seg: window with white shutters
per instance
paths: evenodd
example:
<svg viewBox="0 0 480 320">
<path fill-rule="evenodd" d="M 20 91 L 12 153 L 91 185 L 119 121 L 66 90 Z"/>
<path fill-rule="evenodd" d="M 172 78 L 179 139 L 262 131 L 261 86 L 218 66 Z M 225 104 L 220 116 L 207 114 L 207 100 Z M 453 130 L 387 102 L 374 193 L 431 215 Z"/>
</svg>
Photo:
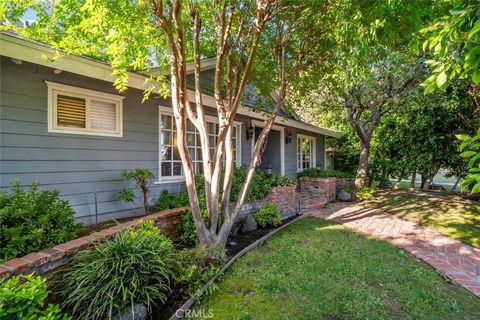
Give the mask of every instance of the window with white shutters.
<svg viewBox="0 0 480 320">
<path fill-rule="evenodd" d="M 47 82 L 48 87 L 49 119 L 49 132 L 95 135 L 122 137 L 123 133 L 122 126 L 122 96 L 95 91 L 51 82 Z"/>
</svg>

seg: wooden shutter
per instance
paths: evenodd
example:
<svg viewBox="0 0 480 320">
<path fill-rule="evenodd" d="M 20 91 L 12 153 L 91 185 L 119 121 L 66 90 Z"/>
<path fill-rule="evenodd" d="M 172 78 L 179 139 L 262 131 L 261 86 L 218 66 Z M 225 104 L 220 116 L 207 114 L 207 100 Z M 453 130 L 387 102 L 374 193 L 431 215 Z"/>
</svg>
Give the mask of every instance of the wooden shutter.
<svg viewBox="0 0 480 320">
<path fill-rule="evenodd" d="M 86 128 L 86 100 L 81 98 L 72 97 L 63 95 L 57 95 L 57 125 L 63 127 L 82 128 Z"/>
<path fill-rule="evenodd" d="M 90 106 L 90 127 L 93 129 L 97 129 L 116 132 L 116 104 L 112 102 L 105 101 L 101 101 L 92 99 Z"/>
</svg>

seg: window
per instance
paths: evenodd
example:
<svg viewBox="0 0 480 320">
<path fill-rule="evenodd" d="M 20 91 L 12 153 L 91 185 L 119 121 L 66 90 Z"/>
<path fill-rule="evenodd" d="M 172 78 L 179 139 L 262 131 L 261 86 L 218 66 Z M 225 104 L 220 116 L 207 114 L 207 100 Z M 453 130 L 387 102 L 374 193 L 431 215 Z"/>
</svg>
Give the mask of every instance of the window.
<svg viewBox="0 0 480 320">
<path fill-rule="evenodd" d="M 297 140 L 297 171 L 301 171 L 305 169 L 312 168 L 315 163 L 315 139 L 311 137 L 304 136 L 298 135 Z"/>
<path fill-rule="evenodd" d="M 160 107 L 160 131 L 159 162 L 160 180 L 177 179 L 183 177 L 183 170 L 181 160 L 178 149 L 177 142 L 176 126 L 171 112 L 168 108 Z M 196 173 L 203 173 L 200 137 L 194 125 L 188 120 L 187 125 L 186 135 L 187 144 L 193 162 Z M 213 121 L 217 120 L 212 117 L 207 122 L 207 130 L 210 148 L 210 155 L 213 157 L 216 145 L 216 140 L 219 129 L 219 124 Z M 234 160 L 237 165 L 240 158 L 240 142 L 237 138 L 240 131 L 240 126 L 235 123 L 233 134 Z"/>
<path fill-rule="evenodd" d="M 62 133 L 94 135 L 122 137 L 123 133 L 122 122 L 122 96 L 111 94 L 50 82 L 46 82 L 48 87 L 48 131 Z"/>
</svg>

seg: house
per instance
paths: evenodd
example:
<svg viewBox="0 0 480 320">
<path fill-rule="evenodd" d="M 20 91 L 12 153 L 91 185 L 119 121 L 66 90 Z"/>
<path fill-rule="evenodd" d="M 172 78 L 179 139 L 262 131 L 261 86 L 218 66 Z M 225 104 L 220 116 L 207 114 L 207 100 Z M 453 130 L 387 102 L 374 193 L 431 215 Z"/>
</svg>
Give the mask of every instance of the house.
<svg viewBox="0 0 480 320">
<path fill-rule="evenodd" d="M 1 33 L 0 186 L 4 190 L 14 178 L 19 179 L 23 185 L 28 185 L 33 180 L 37 180 L 41 188 L 59 189 L 62 198 L 68 200 L 75 211 L 78 221 L 86 223 L 100 222 L 107 219 L 131 216 L 140 212 L 140 200 L 134 204 L 121 202 L 118 191 L 131 186 L 130 182 L 121 180 L 120 174 L 122 170 L 143 167 L 150 168 L 155 174 L 155 182 L 152 186 L 152 198 L 157 198 L 163 189 L 175 194 L 185 189 L 181 163 L 176 151 L 171 101 L 152 96 L 148 101 L 142 103 L 145 76 L 137 73 L 129 74 L 129 89 L 124 93 L 118 93 L 113 86 L 114 77 L 110 65 L 89 58 L 70 55 L 53 62 L 45 60 L 42 56 L 51 54 L 53 50 L 47 45 L 8 33 Z M 268 169 L 279 174 L 295 176 L 297 172 L 309 167 L 325 167 L 325 136 L 338 137 L 340 132 L 311 125 L 283 114 L 277 121 L 268 139 L 260 170 Z M 246 99 L 235 120 L 235 160 L 237 165 L 248 165 L 255 137 L 263 124 L 264 117 L 253 110 Z M 203 99 L 207 107 L 209 131 L 213 145 L 218 128 L 214 100 L 207 89 Z M 203 74 L 206 89 L 215 64 L 205 60 Z M 195 129 L 191 128 L 187 138 L 193 151 L 197 150 Z M 141 193 L 137 190 L 138 201 Z"/>
</svg>

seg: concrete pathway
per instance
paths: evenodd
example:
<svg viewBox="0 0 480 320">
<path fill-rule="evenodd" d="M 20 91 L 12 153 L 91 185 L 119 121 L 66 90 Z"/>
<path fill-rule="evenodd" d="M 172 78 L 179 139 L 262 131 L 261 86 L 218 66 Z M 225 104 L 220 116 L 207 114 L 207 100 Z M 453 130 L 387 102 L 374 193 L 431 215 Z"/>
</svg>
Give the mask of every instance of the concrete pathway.
<svg viewBox="0 0 480 320">
<path fill-rule="evenodd" d="M 461 242 L 442 235 L 435 231 L 417 224 L 399 219 L 383 212 L 379 209 L 367 208 L 360 206 L 347 206 L 340 204 L 332 204 L 323 209 L 319 209 L 309 212 L 312 216 L 334 221 L 356 230 L 376 237 L 386 241 L 414 255 L 471 292 L 480 298 L 480 249 L 475 248 Z"/>
</svg>

